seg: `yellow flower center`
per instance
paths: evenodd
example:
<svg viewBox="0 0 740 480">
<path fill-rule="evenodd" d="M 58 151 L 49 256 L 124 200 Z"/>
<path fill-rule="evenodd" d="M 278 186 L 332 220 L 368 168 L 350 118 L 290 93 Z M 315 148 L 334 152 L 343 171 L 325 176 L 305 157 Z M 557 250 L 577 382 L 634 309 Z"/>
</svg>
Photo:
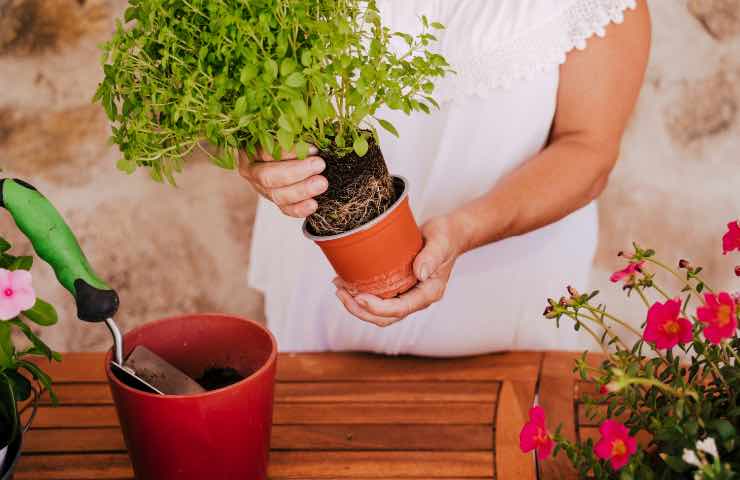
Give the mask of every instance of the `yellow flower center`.
<svg viewBox="0 0 740 480">
<path fill-rule="evenodd" d="M 612 456 L 622 456 L 626 454 L 627 452 L 627 448 L 623 440 L 619 439 L 617 439 L 612 442 Z"/>
<path fill-rule="evenodd" d="M 717 316 L 717 324 L 721 327 L 723 327 L 730 323 L 731 319 L 730 320 L 730 315 L 731 311 L 730 306 L 722 304 L 718 307 Z"/>
<path fill-rule="evenodd" d="M 677 321 L 670 321 L 666 323 L 665 323 L 663 327 L 665 332 L 669 334 L 674 335 L 678 333 L 680 329 L 680 327 Z"/>
</svg>

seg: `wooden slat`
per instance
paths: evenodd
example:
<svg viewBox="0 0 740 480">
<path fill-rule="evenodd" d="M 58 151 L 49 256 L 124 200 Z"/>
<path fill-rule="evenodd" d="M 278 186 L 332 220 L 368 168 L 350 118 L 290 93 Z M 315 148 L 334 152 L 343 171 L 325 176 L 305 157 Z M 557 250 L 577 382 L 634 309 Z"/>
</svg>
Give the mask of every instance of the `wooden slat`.
<svg viewBox="0 0 740 480">
<path fill-rule="evenodd" d="M 274 424 L 306 424 L 310 425 L 333 424 L 394 424 L 479 425 L 492 424 L 493 405 L 485 403 L 458 404 L 453 408 L 443 403 L 353 403 L 337 404 L 328 409 L 325 403 L 295 405 L 291 404 L 275 404 Z M 34 428 L 115 427 L 118 423 L 114 406 L 108 406 L 78 406 L 40 407 L 34 422 Z"/>
<path fill-rule="evenodd" d="M 491 426 L 478 425 L 327 425 L 277 425 L 273 427 L 272 448 L 284 450 L 388 450 L 405 451 L 416 450 L 439 451 L 468 451 L 493 449 L 493 431 Z"/>
<path fill-rule="evenodd" d="M 541 353 L 533 352 L 512 352 L 455 359 L 437 359 L 403 356 L 389 358 L 371 354 L 335 353 L 298 354 L 282 353 L 278 359 L 278 381 L 310 381 L 314 382 L 335 381 L 490 381 L 511 379 L 536 378 Z M 62 362 L 38 362 L 58 383 L 73 382 L 105 382 L 104 353 L 100 352 L 64 353 Z"/>
<path fill-rule="evenodd" d="M 15 480 L 116 480 L 133 478 L 133 474 L 127 454 L 91 454 L 83 455 L 79 454 L 61 455 L 30 455 L 22 456 L 15 474 Z"/>
<path fill-rule="evenodd" d="M 322 479 L 345 478 L 387 479 L 390 471 L 402 474 L 402 478 L 435 479 L 457 477 L 461 479 L 478 478 L 493 478 L 492 455 L 488 452 L 279 452 L 272 452 L 269 473 L 270 479 Z M 31 455 L 23 457 L 16 474 L 16 480 L 55 480 L 120 479 L 134 477 L 126 454 L 95 454 L 83 455 L 73 454 L 69 455 Z"/>
<path fill-rule="evenodd" d="M 519 447 L 519 432 L 528 418 L 528 411 L 531 407 L 534 399 L 536 381 L 522 381 L 518 382 L 504 381 L 500 390 L 497 408 L 495 428 L 496 429 L 495 444 L 496 477 L 503 479 L 536 480 L 535 464 L 531 455 L 523 454 Z"/>
<path fill-rule="evenodd" d="M 571 441 L 576 441 L 576 424 L 574 398 L 575 384 L 575 379 L 572 373 L 573 363 L 579 354 L 555 352 L 547 352 L 544 357 L 540 376 L 539 395 L 539 403 L 546 412 L 549 429 L 554 430 L 558 425 L 562 425 L 561 435 Z M 543 480 L 555 479 L 574 480 L 578 478 L 578 474 L 565 455 L 561 454 L 547 459 L 538 459 L 539 478 Z"/>
<path fill-rule="evenodd" d="M 452 359 L 437 359 L 402 356 L 390 358 L 369 354 L 347 353 L 283 354 L 278 359 L 278 381 L 309 381 L 316 382 L 355 381 L 393 381 L 414 382 L 437 381 L 500 381 L 510 379 L 536 379 L 539 365 L 540 353 L 530 352 L 511 352 L 483 356 Z"/>
<path fill-rule="evenodd" d="M 315 403 L 320 402 L 444 402 L 454 403 L 463 402 L 467 403 L 476 402 L 495 402 L 499 387 L 497 382 L 454 382 L 450 383 L 432 382 L 410 382 L 406 383 L 396 382 L 389 383 L 373 382 L 321 382 L 317 383 L 297 382 L 279 382 L 276 386 L 276 402 L 283 402 Z"/>
<path fill-rule="evenodd" d="M 322 383 L 293 382 L 276 384 L 276 403 L 316 403 L 377 402 L 447 402 L 451 403 L 466 402 L 495 402 L 498 390 L 498 382 L 462 382 L 446 383 L 424 382 L 406 383 L 352 382 L 336 383 L 332 382 Z M 56 385 L 55 389 L 60 405 L 112 405 L 113 401 L 108 385 L 104 383 L 70 383 Z M 44 393 L 41 400 L 41 405 L 52 405 L 48 393 Z"/>
<path fill-rule="evenodd" d="M 323 479 L 341 476 L 348 477 L 385 478 L 390 475 L 428 479 L 444 477 L 493 477 L 492 456 L 490 452 L 274 452 L 271 456 L 269 472 L 271 478 L 302 478 Z"/>
<path fill-rule="evenodd" d="M 126 448 L 120 428 L 116 427 L 98 428 L 52 429 L 32 429 L 24 436 L 24 453 L 43 453 L 88 453 L 111 452 L 125 452 Z"/>
<path fill-rule="evenodd" d="M 387 450 L 405 451 L 414 450 L 441 451 L 493 450 L 493 433 L 490 426 L 463 425 L 443 426 L 413 425 L 277 425 L 273 428 L 272 441 L 272 448 L 276 450 L 374 450 L 378 451 Z M 24 438 L 24 452 L 29 453 L 74 453 L 125 452 L 126 448 L 120 429 L 116 427 L 107 428 L 33 429 Z"/>
</svg>

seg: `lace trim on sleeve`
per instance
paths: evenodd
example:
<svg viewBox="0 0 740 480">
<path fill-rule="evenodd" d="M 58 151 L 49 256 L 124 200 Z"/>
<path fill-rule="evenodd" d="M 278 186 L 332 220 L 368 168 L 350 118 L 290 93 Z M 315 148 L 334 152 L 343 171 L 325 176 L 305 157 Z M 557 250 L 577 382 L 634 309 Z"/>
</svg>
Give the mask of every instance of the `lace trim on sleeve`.
<svg viewBox="0 0 740 480">
<path fill-rule="evenodd" d="M 441 80 L 435 96 L 442 101 L 447 101 L 462 97 L 473 95 L 487 97 L 493 89 L 508 88 L 517 81 L 529 79 L 539 72 L 548 71 L 566 62 L 566 54 L 575 48 L 582 50 L 586 48 L 587 40 L 594 35 L 604 37 L 606 27 L 611 23 L 623 23 L 625 9 L 636 9 L 636 0 L 575 0 L 547 21 L 525 31 L 513 39 L 502 44 L 491 50 L 473 57 L 465 57 L 465 52 L 460 52 L 461 62 L 456 62 L 454 52 L 449 55 L 453 67 L 458 73 Z"/>
</svg>

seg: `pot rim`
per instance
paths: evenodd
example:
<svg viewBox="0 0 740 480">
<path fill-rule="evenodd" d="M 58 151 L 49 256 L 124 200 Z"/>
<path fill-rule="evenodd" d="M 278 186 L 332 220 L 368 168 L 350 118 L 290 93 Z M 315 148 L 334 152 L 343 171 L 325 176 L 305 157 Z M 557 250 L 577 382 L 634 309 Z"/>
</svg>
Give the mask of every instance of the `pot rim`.
<svg viewBox="0 0 740 480">
<path fill-rule="evenodd" d="M 4 480 L 11 478 L 11 474 L 15 469 L 21 456 L 23 440 L 23 433 L 20 431 L 16 439 L 12 441 L 7 445 L 0 447 L 0 450 L 6 448 L 6 456 L 0 464 L 0 479 Z M 13 454 L 12 460 L 8 454 Z"/>
<path fill-rule="evenodd" d="M 108 351 L 105 357 L 105 367 L 106 375 L 109 381 L 115 383 L 117 387 L 132 393 L 148 397 L 159 399 L 163 401 L 170 400 L 177 400 L 200 399 L 211 396 L 224 394 L 247 383 L 255 381 L 255 379 L 265 374 L 267 370 L 276 363 L 278 351 L 277 342 L 271 331 L 256 321 L 243 317 L 229 314 L 209 313 L 196 314 L 176 315 L 155 320 L 139 326 L 124 335 L 124 339 L 128 335 L 133 333 L 141 329 L 185 317 L 228 317 L 249 323 L 266 333 L 270 341 L 271 347 L 271 351 L 269 356 L 260 368 L 247 377 L 229 386 L 201 393 L 184 395 L 162 395 L 143 391 L 129 386 L 119 380 L 110 367 L 113 353 L 113 347 Z"/>
<path fill-rule="evenodd" d="M 380 223 L 387 217 L 391 215 L 393 211 L 397 209 L 403 201 L 408 197 L 409 183 L 405 177 L 400 175 L 391 175 L 392 179 L 397 179 L 401 181 L 403 185 L 403 192 L 393 204 L 382 214 L 369 222 L 343 233 L 327 236 L 320 236 L 312 234 L 308 230 L 308 220 L 305 219 L 302 226 L 302 231 L 305 237 L 315 242 L 323 242 L 345 238 L 357 233 L 368 230 Z"/>
</svg>

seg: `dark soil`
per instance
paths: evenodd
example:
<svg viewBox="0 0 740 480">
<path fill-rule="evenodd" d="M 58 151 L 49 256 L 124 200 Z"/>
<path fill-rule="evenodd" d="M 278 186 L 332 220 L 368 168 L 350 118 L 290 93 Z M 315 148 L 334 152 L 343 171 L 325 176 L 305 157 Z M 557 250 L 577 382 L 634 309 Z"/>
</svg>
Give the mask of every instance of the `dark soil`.
<svg viewBox="0 0 740 480">
<path fill-rule="evenodd" d="M 374 139 L 370 134 L 368 152 L 361 158 L 354 151 L 340 158 L 331 148 L 319 151 L 319 155 L 325 160 L 326 167 L 322 175 L 327 178 L 329 186 L 327 191 L 317 197 L 318 210 L 307 219 L 311 233 L 321 236 L 340 234 L 366 224 L 383 213 L 392 205 L 396 198 L 393 180 L 389 173 L 381 151 Z"/>
<path fill-rule="evenodd" d="M 234 369 L 229 367 L 209 367 L 204 372 L 196 381 L 199 384 L 208 391 L 223 388 L 236 383 L 247 377 L 244 376 Z"/>
</svg>

